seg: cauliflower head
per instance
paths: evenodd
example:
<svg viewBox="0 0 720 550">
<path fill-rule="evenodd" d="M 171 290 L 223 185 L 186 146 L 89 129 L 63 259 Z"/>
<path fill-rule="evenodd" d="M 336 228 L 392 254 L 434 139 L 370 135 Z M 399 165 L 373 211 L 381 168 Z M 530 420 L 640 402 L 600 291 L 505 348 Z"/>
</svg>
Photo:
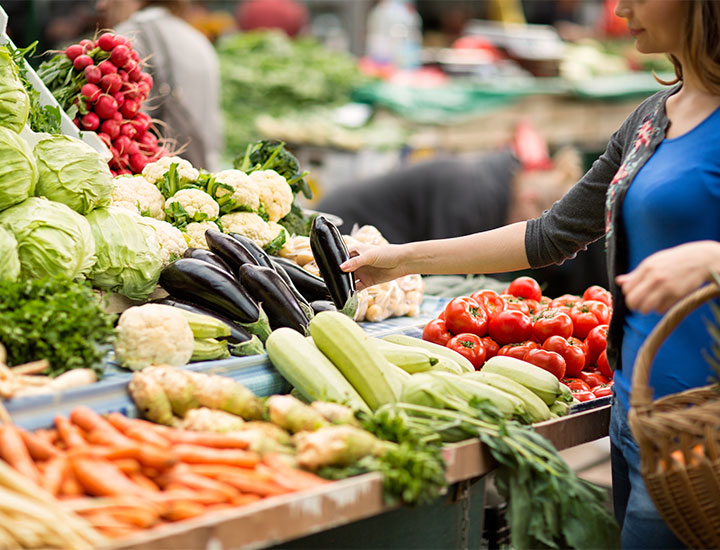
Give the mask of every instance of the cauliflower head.
<svg viewBox="0 0 720 550">
<path fill-rule="evenodd" d="M 143 168 L 142 175 L 147 181 L 155 185 L 162 180 L 164 175 L 173 163 L 177 164 L 177 170 L 180 180 L 187 182 L 196 181 L 199 177 L 199 171 L 193 167 L 189 161 L 176 156 L 162 157 L 156 161 L 148 164 Z"/>
<path fill-rule="evenodd" d="M 186 217 L 185 223 L 192 221 L 200 222 L 206 220 L 212 221 L 217 219 L 219 214 L 219 205 L 210 195 L 203 191 L 198 189 L 183 189 L 174 194 L 165 204 L 165 213 L 172 222 L 183 221 L 178 218 Z M 173 205 L 179 205 L 180 209 Z"/>
<path fill-rule="evenodd" d="M 210 221 L 204 221 L 202 222 L 193 222 L 188 224 L 185 229 L 184 236 L 188 246 L 187 247 L 209 249 L 205 238 L 205 233 L 208 229 L 212 229 L 216 231 L 220 231 L 218 225 Z"/>
<path fill-rule="evenodd" d="M 219 220 L 223 228 L 226 233 L 239 233 L 255 241 L 257 244 L 266 249 L 272 245 L 276 249 L 282 247 L 287 236 L 286 230 L 280 225 L 275 222 L 265 222 L 259 215 L 249 212 L 234 212 L 222 216 Z M 283 241 L 277 245 L 273 244 L 279 240 Z"/>
<path fill-rule="evenodd" d="M 235 209 L 241 209 L 255 212 L 259 209 L 261 202 L 260 193 L 260 189 L 246 173 L 240 170 L 230 169 L 215 173 L 215 181 L 231 186 L 234 190 L 231 197 L 236 203 Z M 219 187 L 215 194 L 218 199 L 231 193 L 230 191 Z"/>
<path fill-rule="evenodd" d="M 192 355 L 194 344 L 194 336 L 187 319 L 179 309 L 161 304 L 146 304 L 126 309 L 120 316 L 116 329 L 116 339 L 114 346 L 116 360 L 125 367 L 134 370 L 139 370 L 152 365 L 182 366 L 188 363 Z"/>
<path fill-rule="evenodd" d="M 161 257 L 163 267 L 167 266 L 173 259 L 184 256 L 182 255 L 188 247 L 185 237 L 181 231 L 167 222 L 145 217 L 143 221 L 151 226 L 155 231 L 161 246 Z"/>
<path fill-rule="evenodd" d="M 165 200 L 156 186 L 149 182 L 142 176 L 134 176 L 122 175 L 114 178 L 113 183 L 112 199 L 111 206 L 116 206 L 135 211 L 141 214 L 146 215 L 159 220 L 165 220 Z"/>
<path fill-rule="evenodd" d="M 283 176 L 272 170 L 263 170 L 253 172 L 248 176 L 258 188 L 260 192 L 260 198 L 263 205 L 268 216 L 269 221 L 276 222 L 285 216 L 290 212 L 294 196 L 292 190 Z"/>
</svg>

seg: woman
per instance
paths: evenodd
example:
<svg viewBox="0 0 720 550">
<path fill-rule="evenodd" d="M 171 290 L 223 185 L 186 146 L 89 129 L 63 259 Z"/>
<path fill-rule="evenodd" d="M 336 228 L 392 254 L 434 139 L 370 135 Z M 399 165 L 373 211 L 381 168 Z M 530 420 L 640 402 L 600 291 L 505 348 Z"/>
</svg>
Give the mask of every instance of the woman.
<svg viewBox="0 0 720 550">
<path fill-rule="evenodd" d="M 342 266 L 347 271 L 354 271 L 361 288 L 408 273 L 494 273 L 561 262 L 594 241 L 606 235 L 608 268 L 614 303 L 608 346 L 608 358 L 615 369 L 615 396 L 610 427 L 615 514 L 622 527 L 623 548 L 675 548 L 683 546 L 662 521 L 650 499 L 640 474 L 638 448 L 626 423 L 632 370 L 637 350 L 668 307 L 710 279 L 711 270 L 720 272 L 720 105 L 720 2 L 709 0 L 619 0 L 615 13 L 626 20 L 640 53 L 668 53 L 678 75 L 672 86 L 650 97 L 635 110 L 612 137 L 603 155 L 567 194 L 540 218 L 454 239 L 420 242 L 362 250 Z M 656 397 L 707 384 L 711 371 L 701 352 L 712 344 L 704 323 L 712 317 L 707 305 L 695 311 L 667 338 L 654 361 L 650 381 Z"/>
</svg>

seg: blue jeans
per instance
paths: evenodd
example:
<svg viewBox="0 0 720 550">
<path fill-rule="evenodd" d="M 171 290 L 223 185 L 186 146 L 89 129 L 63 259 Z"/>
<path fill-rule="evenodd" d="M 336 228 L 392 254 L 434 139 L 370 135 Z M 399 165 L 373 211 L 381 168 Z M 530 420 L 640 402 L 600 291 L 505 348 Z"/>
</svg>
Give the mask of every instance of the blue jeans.
<svg viewBox="0 0 720 550">
<path fill-rule="evenodd" d="M 624 550 L 639 549 L 681 549 L 685 547 L 661 518 L 645 486 L 640 469 L 639 448 L 633 437 L 627 419 L 627 412 L 618 399 L 613 400 L 609 430 L 611 445 L 611 458 L 614 514 L 621 528 L 621 545 Z"/>
</svg>

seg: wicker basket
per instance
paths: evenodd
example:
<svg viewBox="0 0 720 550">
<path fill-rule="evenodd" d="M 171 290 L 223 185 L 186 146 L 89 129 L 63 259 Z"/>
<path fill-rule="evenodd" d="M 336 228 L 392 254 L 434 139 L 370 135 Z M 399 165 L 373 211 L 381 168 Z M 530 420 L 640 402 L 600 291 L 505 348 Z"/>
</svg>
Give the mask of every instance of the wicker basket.
<svg viewBox="0 0 720 550">
<path fill-rule="evenodd" d="M 713 284 L 699 289 L 674 306 L 661 320 L 640 349 L 634 367 L 629 424 L 639 446 L 642 474 L 649 493 L 663 519 L 681 540 L 690 548 L 720 548 L 720 385 L 714 384 L 677 393 L 653 401 L 652 390 L 648 385 L 651 364 L 660 345 L 682 320 L 696 308 L 720 294 L 720 288 Z"/>
</svg>

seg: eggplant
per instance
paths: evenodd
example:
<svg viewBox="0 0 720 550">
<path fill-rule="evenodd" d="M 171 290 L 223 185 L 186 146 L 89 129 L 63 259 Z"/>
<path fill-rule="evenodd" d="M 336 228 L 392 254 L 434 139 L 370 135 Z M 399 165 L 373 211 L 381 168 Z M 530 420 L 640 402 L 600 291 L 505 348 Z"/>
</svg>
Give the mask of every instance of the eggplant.
<svg viewBox="0 0 720 550">
<path fill-rule="evenodd" d="M 270 333 L 267 317 L 259 306 L 234 277 L 215 265 L 193 258 L 180 258 L 167 266 L 161 271 L 159 284 L 174 298 L 207 308 L 241 325 L 264 341 Z"/>
<path fill-rule="evenodd" d="M 205 237 L 210 250 L 222 258 L 230 267 L 234 275 L 237 276 L 240 266 L 247 263 L 258 265 L 253 255 L 240 242 L 226 234 L 216 230 L 210 229 L 205 232 Z"/>
<path fill-rule="evenodd" d="M 257 264 L 266 267 L 273 267 L 269 255 L 252 239 L 239 233 L 232 232 L 228 235 L 241 243 L 255 259 Z"/>
<path fill-rule="evenodd" d="M 354 274 L 346 272 L 340 269 L 340 265 L 349 259 L 349 253 L 338 228 L 322 215 L 318 215 L 313 220 L 310 232 L 310 243 L 313 256 L 332 299 L 337 308 L 353 318 L 357 305 L 357 301 Z"/>
<path fill-rule="evenodd" d="M 268 317 L 271 328 L 288 327 L 294 329 L 303 334 L 307 333 L 309 320 L 303 309 L 288 286 L 274 269 L 258 265 L 246 264 L 240 267 L 239 276 L 240 281 L 250 293 L 261 305 Z"/>
<path fill-rule="evenodd" d="M 232 275 L 233 271 L 230 267 L 221 257 L 207 249 L 199 248 L 187 248 L 183 255 L 184 258 L 193 258 L 207 262 L 220 268 Z"/>
<path fill-rule="evenodd" d="M 338 311 L 335 305 L 332 301 L 328 300 L 316 300 L 310 303 L 313 312 L 316 314 L 322 311 Z"/>
<path fill-rule="evenodd" d="M 272 256 L 271 261 L 276 270 L 283 269 L 300 293 L 310 302 L 317 300 L 326 300 L 331 298 L 327 287 L 323 279 L 312 274 L 291 260 L 277 256 Z"/>
</svg>

